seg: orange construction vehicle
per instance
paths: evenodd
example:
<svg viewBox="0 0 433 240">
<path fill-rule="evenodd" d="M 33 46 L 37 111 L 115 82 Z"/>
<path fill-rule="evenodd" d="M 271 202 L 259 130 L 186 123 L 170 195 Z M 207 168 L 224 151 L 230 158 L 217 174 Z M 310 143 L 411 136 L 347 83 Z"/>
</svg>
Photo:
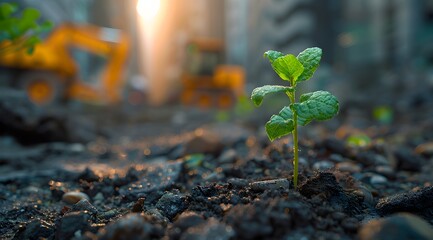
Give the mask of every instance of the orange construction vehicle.
<svg viewBox="0 0 433 240">
<path fill-rule="evenodd" d="M 0 67 L 10 69 L 16 69 L 19 73 L 18 77 L 12 80 L 18 85 L 25 88 L 31 101 L 40 105 L 45 105 L 56 101 L 60 99 L 74 99 L 107 104 L 116 102 L 121 100 L 121 92 L 123 84 L 123 71 L 127 56 L 129 45 L 129 41 L 127 36 L 117 29 L 105 28 L 88 25 L 82 25 L 65 24 L 55 29 L 48 37 L 45 41 L 37 45 L 33 54 L 28 54 L 25 49 L 15 52 L 10 52 L 0 55 Z M 98 83 L 93 85 L 85 83 L 83 79 L 79 79 L 79 65 L 72 56 L 71 51 L 73 47 L 105 58 L 107 62 Z M 11 44 L 6 41 L 0 44 Z"/>
<path fill-rule="evenodd" d="M 235 104 L 238 97 L 244 94 L 245 75 L 243 67 L 232 65 L 222 65 L 224 58 L 223 53 L 224 47 L 222 41 L 211 39 L 195 39 L 190 41 L 187 47 L 187 52 L 186 69 L 182 77 L 183 89 L 181 96 L 182 104 L 189 105 L 193 105 L 205 108 L 213 107 L 222 108 L 227 108 L 231 107 Z"/>
</svg>

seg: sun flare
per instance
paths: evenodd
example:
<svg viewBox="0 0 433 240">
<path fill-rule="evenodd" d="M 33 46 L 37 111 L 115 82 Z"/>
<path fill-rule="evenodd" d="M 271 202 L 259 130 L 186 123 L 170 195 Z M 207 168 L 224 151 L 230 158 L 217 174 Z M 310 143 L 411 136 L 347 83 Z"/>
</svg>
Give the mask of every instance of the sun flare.
<svg viewBox="0 0 433 240">
<path fill-rule="evenodd" d="M 152 20 L 157 15 L 160 8 L 160 0 L 139 0 L 137 4 L 137 10 L 140 16 L 148 20 Z"/>
</svg>

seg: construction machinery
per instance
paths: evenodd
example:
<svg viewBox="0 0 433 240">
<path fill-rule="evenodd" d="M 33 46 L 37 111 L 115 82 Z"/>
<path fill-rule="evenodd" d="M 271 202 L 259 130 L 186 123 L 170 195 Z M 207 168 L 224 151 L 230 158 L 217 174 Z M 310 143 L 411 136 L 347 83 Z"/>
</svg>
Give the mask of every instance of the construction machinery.
<svg viewBox="0 0 433 240">
<path fill-rule="evenodd" d="M 38 44 L 32 54 L 28 54 L 25 49 L 6 53 L 0 55 L 0 66 L 4 69 L 18 73 L 12 80 L 13 85 L 26 89 L 29 99 L 39 105 L 46 105 L 62 99 L 74 99 L 106 104 L 118 102 L 121 98 L 121 92 L 123 84 L 123 71 L 127 56 L 129 45 L 128 37 L 119 30 L 88 25 L 64 24 L 55 29 L 42 43 Z M 106 63 L 97 82 L 92 85 L 79 78 L 79 63 L 72 55 L 72 49 L 79 49 L 92 54 L 103 57 Z M 12 44 L 9 42 L 2 42 L 3 45 Z"/>
<path fill-rule="evenodd" d="M 193 39 L 187 44 L 186 65 L 182 79 L 183 87 L 181 98 L 183 104 L 197 106 L 204 108 L 216 107 L 217 108 L 227 108 L 231 107 L 235 104 L 238 97 L 244 94 L 245 74 L 243 68 L 239 66 L 222 64 L 224 59 L 224 46 L 222 41 L 211 39 Z"/>
</svg>

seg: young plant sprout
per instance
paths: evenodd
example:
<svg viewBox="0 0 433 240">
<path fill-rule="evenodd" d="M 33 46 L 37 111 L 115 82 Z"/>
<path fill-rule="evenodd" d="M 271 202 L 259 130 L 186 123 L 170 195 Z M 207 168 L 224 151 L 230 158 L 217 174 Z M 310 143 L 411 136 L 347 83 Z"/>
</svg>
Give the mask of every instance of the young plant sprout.
<svg viewBox="0 0 433 240">
<path fill-rule="evenodd" d="M 327 91 L 319 91 L 308 93 L 301 95 L 298 102 L 296 102 L 296 87 L 299 82 L 305 81 L 310 79 L 319 65 L 322 54 L 322 49 L 315 47 L 304 50 L 296 57 L 291 54 L 284 55 L 283 53 L 272 50 L 265 52 L 264 56 L 268 58 L 274 70 L 282 80 L 288 81 L 289 86 L 271 85 L 267 85 L 253 89 L 251 98 L 256 106 L 260 106 L 265 96 L 273 93 L 282 92 L 286 94 L 290 100 L 290 105 L 285 107 L 276 115 L 272 115 L 269 121 L 266 123 L 265 128 L 268 136 L 271 141 L 286 135 L 292 133 L 293 137 L 294 151 L 294 163 L 293 183 L 296 190 L 298 182 L 298 125 L 305 126 L 313 120 L 317 120 L 321 121 L 330 119 L 338 113 L 339 105 L 337 98 Z"/>
</svg>

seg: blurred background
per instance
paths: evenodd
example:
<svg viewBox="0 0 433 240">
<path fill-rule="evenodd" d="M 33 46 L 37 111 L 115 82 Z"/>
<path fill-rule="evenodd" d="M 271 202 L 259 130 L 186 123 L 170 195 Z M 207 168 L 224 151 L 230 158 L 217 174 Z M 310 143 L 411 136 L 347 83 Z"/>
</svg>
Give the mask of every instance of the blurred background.
<svg viewBox="0 0 433 240">
<path fill-rule="evenodd" d="M 254 126 L 263 125 L 269 116 L 288 103 L 284 96 L 269 99 L 263 108 L 255 109 L 248 99 L 253 88 L 267 84 L 282 84 L 267 60 L 262 57 L 265 51 L 271 49 L 296 55 L 305 48 L 316 46 L 323 49 L 322 63 L 312 80 L 302 84 L 302 92 L 322 89 L 330 91 L 338 97 L 341 103 L 340 123 L 345 121 L 362 126 L 362 119 L 373 119 L 380 123 L 389 123 L 398 119 L 409 124 L 432 118 L 433 91 L 433 0 L 353 0 L 349 1 L 335 0 L 310 1 L 292 0 L 88 0 L 21 0 L 15 2 L 22 8 L 35 8 L 41 13 L 40 21 L 51 21 L 54 25 L 50 31 L 42 33 L 42 42 L 37 44 L 32 55 L 24 51 L 0 54 L 0 88 L 2 92 L 2 115 L 15 117 L 2 117 L 3 133 L 12 131 L 11 123 L 21 119 L 24 125 L 45 122 L 46 118 L 40 115 L 61 116 L 65 121 L 86 122 L 89 117 L 94 127 L 112 121 L 124 124 L 154 122 L 161 124 L 161 129 L 147 129 L 145 133 L 131 129 L 131 134 L 159 133 L 172 125 L 175 131 L 185 128 L 191 121 L 208 122 L 223 122 L 244 120 Z M 28 107 L 18 96 L 24 96 L 36 107 Z M 419 117 L 411 118 L 416 111 Z M 37 118 L 29 123 L 28 118 Z M 14 125 L 18 130 L 24 127 Z"/>
<path fill-rule="evenodd" d="M 404 210 L 418 215 L 433 223 L 432 192 L 433 152 L 433 0 L 0 0 L 0 239 L 27 239 L 37 235 L 52 239 L 111 239 L 137 232 L 146 238 L 183 239 L 277 238 L 284 235 L 288 239 L 343 239 L 356 238 L 357 232 L 369 232 L 370 220 L 378 221 L 370 226 L 384 232 L 396 221 L 409 234 L 425 235 L 429 227 L 413 229 L 411 221 L 423 222 L 413 217 L 393 215 L 388 219 L 377 218 Z M 264 127 L 271 116 L 290 104 L 286 94 L 268 95 L 259 108 L 253 106 L 250 96 L 253 89 L 265 85 L 285 85 L 263 55 L 265 51 L 274 50 L 295 55 L 309 47 L 320 47 L 323 51 L 322 61 L 311 80 L 300 83 L 296 96 L 312 91 L 325 90 L 336 96 L 340 104 L 339 114 L 330 121 L 314 122 L 299 129 L 299 194 L 291 192 L 293 145 L 292 136 L 285 136 L 273 142 L 269 140 Z"/>
</svg>

